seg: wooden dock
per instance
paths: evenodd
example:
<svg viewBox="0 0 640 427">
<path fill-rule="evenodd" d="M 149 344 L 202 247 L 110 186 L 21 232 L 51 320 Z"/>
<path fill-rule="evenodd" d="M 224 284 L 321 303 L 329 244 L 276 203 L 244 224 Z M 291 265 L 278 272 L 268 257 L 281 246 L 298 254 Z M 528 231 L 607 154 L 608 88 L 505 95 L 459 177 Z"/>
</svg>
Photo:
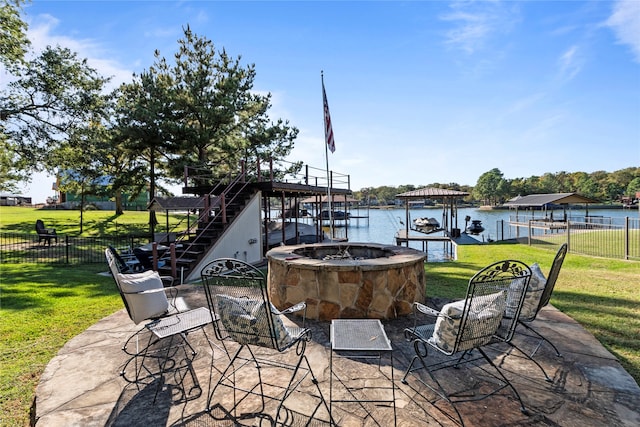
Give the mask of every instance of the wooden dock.
<svg viewBox="0 0 640 427">
<path fill-rule="evenodd" d="M 406 230 L 402 229 L 397 232 L 395 237 L 396 243 L 399 246 L 404 245 L 408 247 L 410 242 L 418 242 L 422 243 L 422 251 L 428 254 L 428 247 L 430 243 L 442 243 L 444 247 L 444 251 L 448 256 L 449 259 L 457 259 L 456 251 L 457 245 L 483 244 L 480 241 L 464 233 L 459 236 L 454 238 L 447 235 L 433 235 L 407 234 Z"/>
<path fill-rule="evenodd" d="M 458 245 L 473 244 L 483 243 L 467 234 L 463 233 L 458 237 L 451 237 L 444 235 L 428 235 L 410 234 L 407 236 L 406 230 L 402 229 L 396 233 L 396 243 L 399 245 L 410 242 L 423 242 L 427 243 L 432 242 L 447 242 L 454 243 Z"/>
<path fill-rule="evenodd" d="M 401 243 L 416 242 L 451 242 L 452 240 L 449 236 L 437 235 L 427 235 L 423 234 L 421 235 L 413 234 L 409 233 L 408 236 L 405 229 L 400 229 L 396 234 L 396 242 L 399 246 Z"/>
</svg>

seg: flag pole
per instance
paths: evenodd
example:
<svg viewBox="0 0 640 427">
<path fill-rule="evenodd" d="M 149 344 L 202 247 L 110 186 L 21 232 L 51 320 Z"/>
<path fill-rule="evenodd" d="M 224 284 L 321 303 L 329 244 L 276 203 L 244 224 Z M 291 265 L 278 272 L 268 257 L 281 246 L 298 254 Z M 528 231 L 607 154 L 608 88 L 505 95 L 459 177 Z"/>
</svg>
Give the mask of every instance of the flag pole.
<svg viewBox="0 0 640 427">
<path fill-rule="evenodd" d="M 329 112 L 328 111 L 328 105 L 324 85 L 324 79 L 323 72 L 321 69 L 321 77 L 323 97 L 323 121 L 324 125 L 325 147 L 325 156 L 327 180 L 327 191 L 328 205 L 329 219 L 330 239 L 334 240 L 333 220 L 331 188 L 330 174 L 329 169 L 328 155 L 329 143 L 328 145 L 329 138 L 327 122 Z M 322 209 L 321 207 L 320 217 L 320 221 L 322 221 Z"/>
</svg>

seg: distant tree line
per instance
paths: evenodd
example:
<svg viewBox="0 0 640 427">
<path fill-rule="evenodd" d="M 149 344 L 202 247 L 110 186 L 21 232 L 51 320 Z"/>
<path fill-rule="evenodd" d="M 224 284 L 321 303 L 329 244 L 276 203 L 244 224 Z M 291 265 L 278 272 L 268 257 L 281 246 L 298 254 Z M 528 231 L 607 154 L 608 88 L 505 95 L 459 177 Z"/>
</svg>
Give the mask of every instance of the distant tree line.
<svg viewBox="0 0 640 427">
<path fill-rule="evenodd" d="M 468 186 L 451 183 L 446 184 L 436 183 L 425 185 L 403 185 L 396 187 L 388 186 L 363 188 L 359 191 L 354 192 L 354 197 L 365 204 L 369 202 L 374 205 L 391 205 L 395 203 L 397 194 L 426 187 L 442 188 L 466 192 L 471 194 L 463 200 L 469 203 L 487 205 L 498 205 L 519 195 L 555 193 L 576 193 L 606 203 L 620 202 L 623 197 L 635 198 L 636 193 L 640 191 L 640 167 L 630 167 L 612 172 L 598 171 L 592 173 L 563 171 L 525 178 L 506 179 L 497 167 L 484 173 L 479 177 L 475 186 Z"/>
</svg>

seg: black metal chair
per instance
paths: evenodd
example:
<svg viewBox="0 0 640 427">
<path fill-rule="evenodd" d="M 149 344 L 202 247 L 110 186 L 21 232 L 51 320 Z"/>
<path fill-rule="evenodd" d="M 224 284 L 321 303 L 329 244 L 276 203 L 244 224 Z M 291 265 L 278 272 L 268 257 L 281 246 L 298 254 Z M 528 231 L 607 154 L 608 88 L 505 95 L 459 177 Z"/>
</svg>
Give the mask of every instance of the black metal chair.
<svg viewBox="0 0 640 427">
<path fill-rule="evenodd" d="M 548 305 L 566 255 L 568 247 L 566 243 L 561 245 L 556 254 L 547 278 L 545 279 L 544 275 L 536 264 L 532 265 L 533 274 L 530 286 L 526 296 L 524 305 L 522 310 L 518 317 L 517 324 L 531 332 L 540 339 L 539 343 L 531 353 L 526 356 L 533 361 L 533 357 L 544 341 L 554 349 L 558 357 L 562 357 L 561 353 L 555 345 L 530 325 L 537 317 L 542 308 Z"/>
<path fill-rule="evenodd" d="M 311 331 L 304 326 L 307 305 L 303 302 L 282 311 L 277 310 L 269 300 L 265 275 L 255 267 L 237 259 L 223 258 L 212 261 L 202 270 L 201 275 L 209 307 L 219 321 L 214 323 L 217 339 L 221 340 L 231 359 L 208 396 L 207 408 L 212 417 L 238 422 L 238 420 L 258 418 L 274 424 L 299 425 L 293 418 L 305 419 L 304 426 L 313 419 L 322 423 L 320 410 L 323 405 L 327 413 L 324 422 L 330 422 L 329 409 L 324 399 L 305 353 L 307 343 L 311 338 Z M 286 401 L 308 375 L 316 388 L 318 403 L 311 414 L 299 414 L 284 405 Z M 296 312 L 302 313 L 302 327 L 292 327 L 284 324 L 280 316 Z M 221 402 L 226 398 L 232 399 L 231 408 L 225 408 Z M 277 402 L 277 407 L 273 413 L 266 402 Z M 221 387 L 233 390 L 233 393 L 217 393 Z M 230 345 L 238 345 L 236 352 L 230 352 Z"/>
<path fill-rule="evenodd" d="M 497 341 L 505 342 L 510 341 L 517 326 L 516 319 L 506 319 L 504 315 L 508 303 L 514 304 L 518 312 L 524 298 L 524 294 L 531 276 L 530 268 L 520 261 L 505 260 L 490 265 L 479 271 L 470 279 L 465 299 L 444 305 L 440 311 L 435 310 L 420 303 L 414 303 L 414 327 L 405 329 L 405 338 L 413 342 L 415 353 L 401 381 L 408 385 L 407 377 L 422 370 L 427 371 L 430 382 L 415 374 L 416 380 L 430 389 L 452 406 L 460 423 L 465 425 L 456 403 L 485 399 L 508 386 L 519 401 L 521 411 L 526 414 L 526 409 L 516 389 L 482 348 Z M 436 375 L 437 371 L 483 360 L 493 367 L 501 384 L 488 393 L 482 394 L 472 393 L 468 396 L 460 396 L 456 391 L 446 390 Z M 432 361 L 428 360 L 429 348 L 444 357 L 434 357 Z M 471 358 L 472 350 L 477 350 L 481 357 Z M 425 322 L 428 317 L 435 318 L 435 322 Z"/>
<path fill-rule="evenodd" d="M 35 225 L 35 229 L 38 236 L 38 245 L 43 241 L 50 246 L 51 244 L 51 239 L 55 240 L 56 245 L 58 242 L 58 237 L 55 229 L 50 228 L 46 228 L 42 220 L 38 219 Z"/>
<path fill-rule="evenodd" d="M 189 348 L 190 355 L 185 351 L 184 361 L 189 365 L 197 353 L 186 338 L 189 333 L 199 329 L 207 336 L 204 328 L 215 320 L 215 316 L 205 307 L 189 309 L 183 301 L 177 298 L 175 292 L 170 301 L 166 294 L 166 290 L 175 291 L 176 288 L 165 288 L 162 280 L 158 273 L 153 271 L 125 274 L 119 272 L 117 259 L 108 247 L 105 254 L 109 267 L 130 319 L 136 324 L 144 323 L 143 327 L 128 338 L 123 346 L 123 351 L 130 357 L 124 365 L 121 374 L 128 382 L 140 384 L 150 379 L 159 379 L 156 395 L 164 380 L 164 373 L 171 369 L 176 369 L 176 365 L 172 359 L 180 348 Z M 146 331 L 150 333 L 146 344 L 139 343 L 141 334 Z M 133 375 L 128 374 L 131 365 L 133 369 Z M 175 339 L 180 339 L 180 343 L 173 345 Z M 213 352 L 212 342 L 207 338 Z M 157 362 L 157 364 L 150 365 L 152 360 Z M 163 342 L 168 338 L 168 343 Z"/>
</svg>

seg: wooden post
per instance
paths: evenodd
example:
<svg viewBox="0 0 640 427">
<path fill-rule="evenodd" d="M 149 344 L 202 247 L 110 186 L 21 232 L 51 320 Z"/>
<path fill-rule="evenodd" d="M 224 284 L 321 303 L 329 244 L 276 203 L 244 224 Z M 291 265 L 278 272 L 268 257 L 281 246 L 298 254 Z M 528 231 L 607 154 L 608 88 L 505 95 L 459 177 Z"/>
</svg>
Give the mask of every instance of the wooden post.
<svg viewBox="0 0 640 427">
<path fill-rule="evenodd" d="M 152 244 L 152 250 L 153 266 L 153 270 L 156 271 L 158 270 L 158 251 L 157 246 L 158 246 L 157 242 L 154 241 Z"/>
<path fill-rule="evenodd" d="M 225 193 L 222 193 L 220 197 L 221 202 L 222 218 L 222 223 L 225 224 L 227 223 L 226 208 Z"/>
<path fill-rule="evenodd" d="M 260 162 L 258 159 L 256 167 L 257 175 L 257 182 L 262 182 L 261 173 Z"/>
<path fill-rule="evenodd" d="M 170 254 L 171 270 L 171 274 L 173 278 L 176 278 L 177 274 L 177 262 L 176 255 L 175 251 L 176 247 L 175 243 L 171 243 L 170 246 Z"/>
</svg>

